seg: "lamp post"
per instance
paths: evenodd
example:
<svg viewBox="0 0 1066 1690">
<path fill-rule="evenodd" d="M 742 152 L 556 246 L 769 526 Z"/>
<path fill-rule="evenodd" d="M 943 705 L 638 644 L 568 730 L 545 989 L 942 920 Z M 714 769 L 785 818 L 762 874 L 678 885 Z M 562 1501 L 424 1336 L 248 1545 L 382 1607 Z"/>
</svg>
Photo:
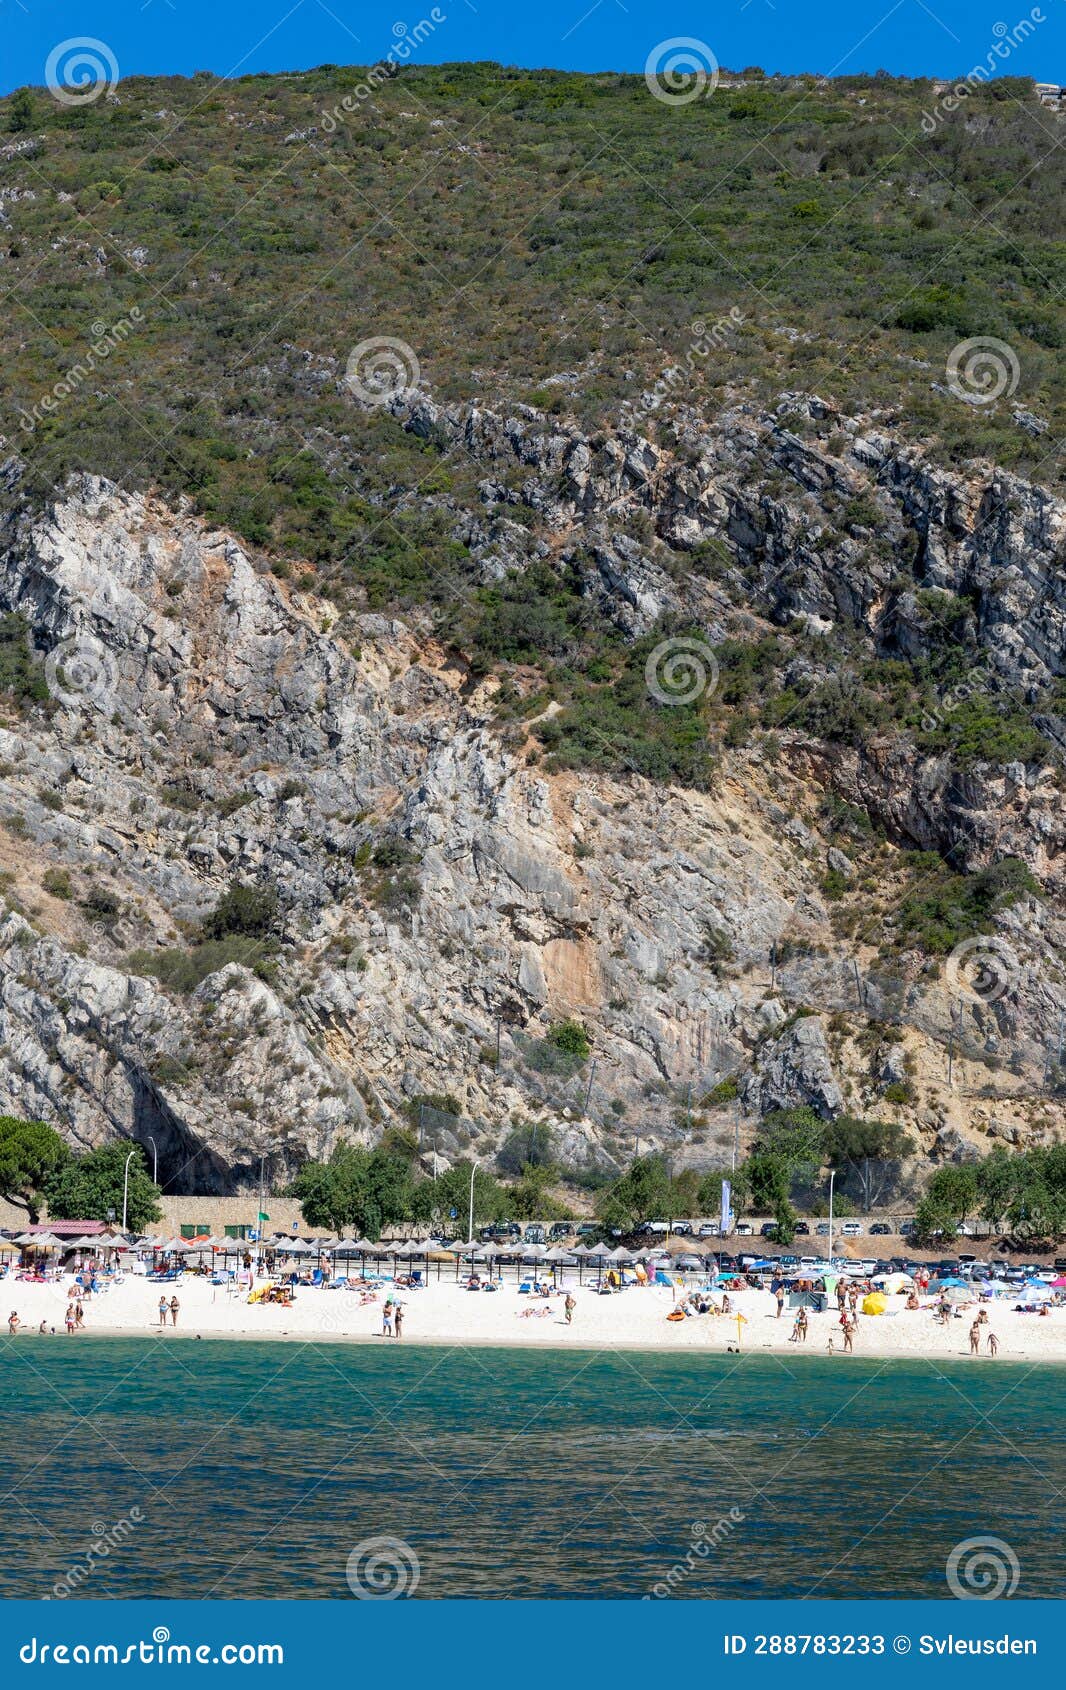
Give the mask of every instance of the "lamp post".
<svg viewBox="0 0 1066 1690">
<path fill-rule="evenodd" d="M 474 1209 L 474 1184 L 475 1176 L 478 1165 L 477 1161 L 474 1161 L 471 1169 L 469 1199 L 469 1226 L 468 1237 L 472 1244 L 473 1241 Z"/>
<path fill-rule="evenodd" d="M 833 1232 L 833 1197 L 834 1193 L 835 1169 L 830 1172 L 829 1198 L 828 1237 L 828 1258 L 831 1266 L 832 1262 Z"/>
<path fill-rule="evenodd" d="M 151 1135 L 147 1135 L 148 1142 L 151 1144 L 153 1152 L 153 1183 L 158 1184 L 158 1180 L 157 1176 L 158 1170 L 158 1155 L 156 1142 Z"/>
<path fill-rule="evenodd" d="M 125 1160 L 123 1192 L 122 1227 L 123 1234 L 127 1229 L 128 1195 L 129 1170 L 131 1161 L 137 1152 L 132 1148 Z"/>
</svg>

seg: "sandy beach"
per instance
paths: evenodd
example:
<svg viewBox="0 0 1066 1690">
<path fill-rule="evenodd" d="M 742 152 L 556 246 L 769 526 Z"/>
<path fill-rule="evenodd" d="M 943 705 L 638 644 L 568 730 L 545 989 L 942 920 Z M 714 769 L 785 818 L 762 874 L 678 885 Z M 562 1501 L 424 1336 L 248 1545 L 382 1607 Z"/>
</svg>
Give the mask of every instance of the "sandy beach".
<svg viewBox="0 0 1066 1690">
<path fill-rule="evenodd" d="M 608 1346 L 671 1351 L 723 1351 L 739 1342 L 744 1351 L 826 1355 L 831 1335 L 838 1354 L 843 1346 L 835 1305 L 824 1314 L 810 1312 L 806 1344 L 790 1343 L 793 1321 L 787 1309 L 779 1320 L 771 1293 L 751 1290 L 733 1294 L 734 1315 L 667 1320 L 675 1301 L 667 1287 L 634 1287 L 607 1296 L 574 1284 L 575 1307 L 572 1325 L 565 1324 L 561 1295 L 544 1302 L 520 1295 L 512 1279 L 494 1293 L 468 1291 L 448 1274 L 421 1289 L 396 1291 L 404 1307 L 403 1337 L 399 1340 L 382 1336 L 382 1306 L 392 1287 L 382 1286 L 373 1302 L 362 1303 L 355 1290 L 300 1288 L 291 1307 L 255 1304 L 196 1275 L 161 1285 L 130 1274 L 106 1292 L 85 1300 L 85 1327 L 69 1341 L 77 1342 L 96 1334 L 161 1335 L 157 1311 L 160 1294 L 177 1295 L 180 1305 L 177 1327 L 167 1321 L 166 1339 L 209 1337 L 474 1345 Z M 882 1357 L 927 1356 L 946 1360 L 968 1355 L 968 1332 L 977 1305 L 964 1305 L 947 1327 L 936 1324 L 931 1308 L 906 1311 L 903 1297 L 890 1299 L 887 1313 L 859 1317 L 854 1353 Z M 1066 1308 L 1054 1308 L 1047 1317 L 1013 1312 L 1009 1298 L 988 1305 L 988 1326 L 982 1328 L 981 1366 L 993 1363 L 984 1342 L 990 1330 L 998 1337 L 1000 1360 L 1066 1362 Z M 38 1343 L 41 1321 L 65 1343 L 64 1315 L 73 1281 L 66 1275 L 57 1285 L 5 1280 L 0 1318 L 16 1309 L 21 1325 L 18 1343 Z"/>
</svg>

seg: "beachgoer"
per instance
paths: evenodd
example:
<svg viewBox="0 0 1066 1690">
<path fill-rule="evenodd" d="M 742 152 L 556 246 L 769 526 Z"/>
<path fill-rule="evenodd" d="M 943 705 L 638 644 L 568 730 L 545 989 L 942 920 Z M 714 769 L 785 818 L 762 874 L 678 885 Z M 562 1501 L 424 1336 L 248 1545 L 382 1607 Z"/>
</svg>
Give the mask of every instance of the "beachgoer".
<svg viewBox="0 0 1066 1690">
<path fill-rule="evenodd" d="M 808 1331 L 808 1317 L 806 1307 L 802 1306 L 797 1319 L 797 1327 L 801 1342 L 806 1342 Z"/>
<path fill-rule="evenodd" d="M 81 1301 L 75 1302 L 75 1324 L 78 1329 L 82 1328 L 84 1321 L 84 1310 Z"/>
<path fill-rule="evenodd" d="M 834 1338 L 831 1333 L 828 1338 L 827 1347 L 827 1353 L 831 1355 L 834 1354 L 835 1348 Z"/>
<path fill-rule="evenodd" d="M 732 1307 L 731 1300 L 728 1294 L 723 1295 L 722 1308 L 722 1312 L 727 1315 L 732 1312 Z"/>
<path fill-rule="evenodd" d="M 170 1310 L 172 1326 L 176 1328 L 180 1306 L 176 1293 L 171 1299 L 169 1306 Z"/>
<path fill-rule="evenodd" d="M 979 1323 L 975 1320 L 970 1329 L 970 1353 L 978 1356 L 980 1348 L 980 1330 Z"/>
<path fill-rule="evenodd" d="M 780 1319 L 782 1315 L 785 1301 L 785 1295 L 784 1288 L 779 1284 L 775 1292 L 777 1307 L 777 1318 Z"/>
<path fill-rule="evenodd" d="M 383 1307 L 382 1316 L 383 1325 L 382 1330 L 384 1336 L 393 1336 L 393 1331 L 392 1322 L 393 1314 L 391 1301 L 387 1301 Z"/>
<path fill-rule="evenodd" d="M 994 1332 L 989 1331 L 987 1338 L 987 1345 L 990 1355 L 994 1358 L 998 1350 L 999 1341 Z"/>
<path fill-rule="evenodd" d="M 9 1316 L 8 1324 L 9 1326 L 9 1334 L 13 1336 L 16 1335 L 21 1323 L 16 1311 L 12 1311 Z"/>
<path fill-rule="evenodd" d="M 844 1335 L 844 1353 L 848 1354 L 853 1353 L 853 1339 L 856 1326 L 856 1322 L 850 1320 L 845 1320 L 843 1329 Z"/>
<path fill-rule="evenodd" d="M 47 1320 L 42 1320 L 38 1330 L 40 1335 L 47 1335 Z"/>
<path fill-rule="evenodd" d="M 65 1322 L 67 1333 L 69 1336 L 75 1331 L 75 1312 L 73 1302 L 67 1304 L 65 1315 Z"/>
<path fill-rule="evenodd" d="M 402 1335 L 402 1325 L 404 1314 L 403 1308 L 401 1304 L 397 1303 L 395 1308 L 394 1319 L 394 1335 L 398 1340 Z"/>
<path fill-rule="evenodd" d="M 576 1300 L 570 1292 L 568 1292 L 564 1301 L 565 1320 L 567 1325 L 572 1324 L 573 1314 L 576 1307 Z"/>
<path fill-rule="evenodd" d="M 162 1295 L 159 1302 L 158 1307 L 159 1324 L 161 1328 L 166 1326 L 168 1308 L 168 1304 L 165 1295 Z"/>
</svg>

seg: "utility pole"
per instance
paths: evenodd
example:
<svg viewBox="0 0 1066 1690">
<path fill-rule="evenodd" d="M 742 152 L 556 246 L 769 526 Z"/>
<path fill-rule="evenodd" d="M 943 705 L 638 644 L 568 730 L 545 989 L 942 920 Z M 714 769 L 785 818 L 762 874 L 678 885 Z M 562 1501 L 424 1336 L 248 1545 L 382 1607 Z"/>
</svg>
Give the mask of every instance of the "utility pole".
<svg viewBox="0 0 1066 1690">
<path fill-rule="evenodd" d="M 495 1068 L 497 1073 L 499 1072 L 501 1057 L 501 1049 L 502 1017 L 498 1016 L 496 1020 Z"/>
<path fill-rule="evenodd" d="M 132 1148 L 125 1161 L 124 1173 L 123 1196 L 122 1225 L 122 1232 L 125 1233 L 127 1229 L 128 1197 L 128 1185 L 130 1164 L 136 1152 Z"/>
<path fill-rule="evenodd" d="M 947 1078 L 949 1086 L 952 1084 L 953 1078 L 954 1047 L 955 1037 L 955 1020 L 953 1007 L 951 1014 L 948 1048 L 948 1063 Z"/>
<path fill-rule="evenodd" d="M 147 1135 L 148 1141 L 151 1144 L 153 1152 L 153 1183 L 158 1184 L 158 1155 L 156 1142 L 151 1135 Z"/>
<path fill-rule="evenodd" d="M 776 981 L 776 940 L 772 941 L 770 957 L 770 982 L 771 990 L 775 989 Z"/>
<path fill-rule="evenodd" d="M 735 1174 L 737 1162 L 739 1143 L 739 1129 L 740 1109 L 739 1100 L 734 1106 L 734 1133 L 732 1153 L 731 1171 Z"/>
<path fill-rule="evenodd" d="M 597 1061 L 593 1059 L 590 1070 L 588 1084 L 582 1114 L 587 1117 L 590 1104 L 593 1086 L 597 1065 Z"/>
</svg>

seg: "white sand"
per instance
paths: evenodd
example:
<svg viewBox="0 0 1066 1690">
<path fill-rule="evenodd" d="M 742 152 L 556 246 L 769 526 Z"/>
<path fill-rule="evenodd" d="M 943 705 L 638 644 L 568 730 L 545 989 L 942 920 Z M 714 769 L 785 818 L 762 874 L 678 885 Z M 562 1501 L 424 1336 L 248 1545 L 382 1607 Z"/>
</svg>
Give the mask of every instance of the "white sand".
<svg viewBox="0 0 1066 1690">
<path fill-rule="evenodd" d="M 519 1295 L 513 1278 L 495 1293 L 471 1292 L 454 1282 L 454 1269 L 444 1268 L 423 1290 L 397 1292 L 404 1306 L 403 1342 L 526 1345 L 723 1351 L 739 1337 L 736 1318 L 703 1316 L 671 1323 L 672 1291 L 661 1287 L 632 1287 L 610 1296 L 573 1284 L 577 1305 L 572 1326 L 565 1326 L 561 1295 L 545 1303 Z M 362 1306 L 354 1291 L 299 1288 L 293 1307 L 254 1305 L 197 1276 L 159 1286 L 128 1274 L 122 1284 L 86 1301 L 84 1336 L 99 1334 L 145 1335 L 159 1332 L 157 1310 L 160 1293 L 179 1296 L 178 1328 L 166 1327 L 168 1337 L 282 1338 L 391 1342 L 382 1337 L 382 1305 L 392 1286 L 382 1286 L 375 1302 Z M 947 1359 L 968 1354 L 968 1334 L 975 1308 L 967 1304 L 946 1328 L 936 1325 L 930 1310 L 906 1311 L 902 1298 L 891 1298 L 886 1315 L 859 1317 L 855 1354 L 880 1357 L 914 1355 Z M 793 1321 L 787 1309 L 779 1321 L 769 1292 L 734 1293 L 733 1304 L 746 1317 L 739 1338 L 744 1350 L 825 1355 L 830 1334 L 839 1353 L 843 1345 L 836 1311 L 810 1315 L 806 1345 L 789 1344 Z M 989 1360 L 984 1341 L 990 1329 L 999 1340 L 1001 1360 L 1066 1361 L 1066 1308 L 1054 1308 L 1048 1317 L 1016 1314 L 1007 1299 L 988 1305 L 989 1326 L 982 1329 L 982 1366 Z M 5 1279 L 0 1294 L 0 1322 L 15 1308 L 23 1325 L 19 1342 L 35 1343 L 41 1319 L 65 1338 L 63 1319 L 72 1282 L 69 1276 L 56 1286 Z"/>
</svg>

